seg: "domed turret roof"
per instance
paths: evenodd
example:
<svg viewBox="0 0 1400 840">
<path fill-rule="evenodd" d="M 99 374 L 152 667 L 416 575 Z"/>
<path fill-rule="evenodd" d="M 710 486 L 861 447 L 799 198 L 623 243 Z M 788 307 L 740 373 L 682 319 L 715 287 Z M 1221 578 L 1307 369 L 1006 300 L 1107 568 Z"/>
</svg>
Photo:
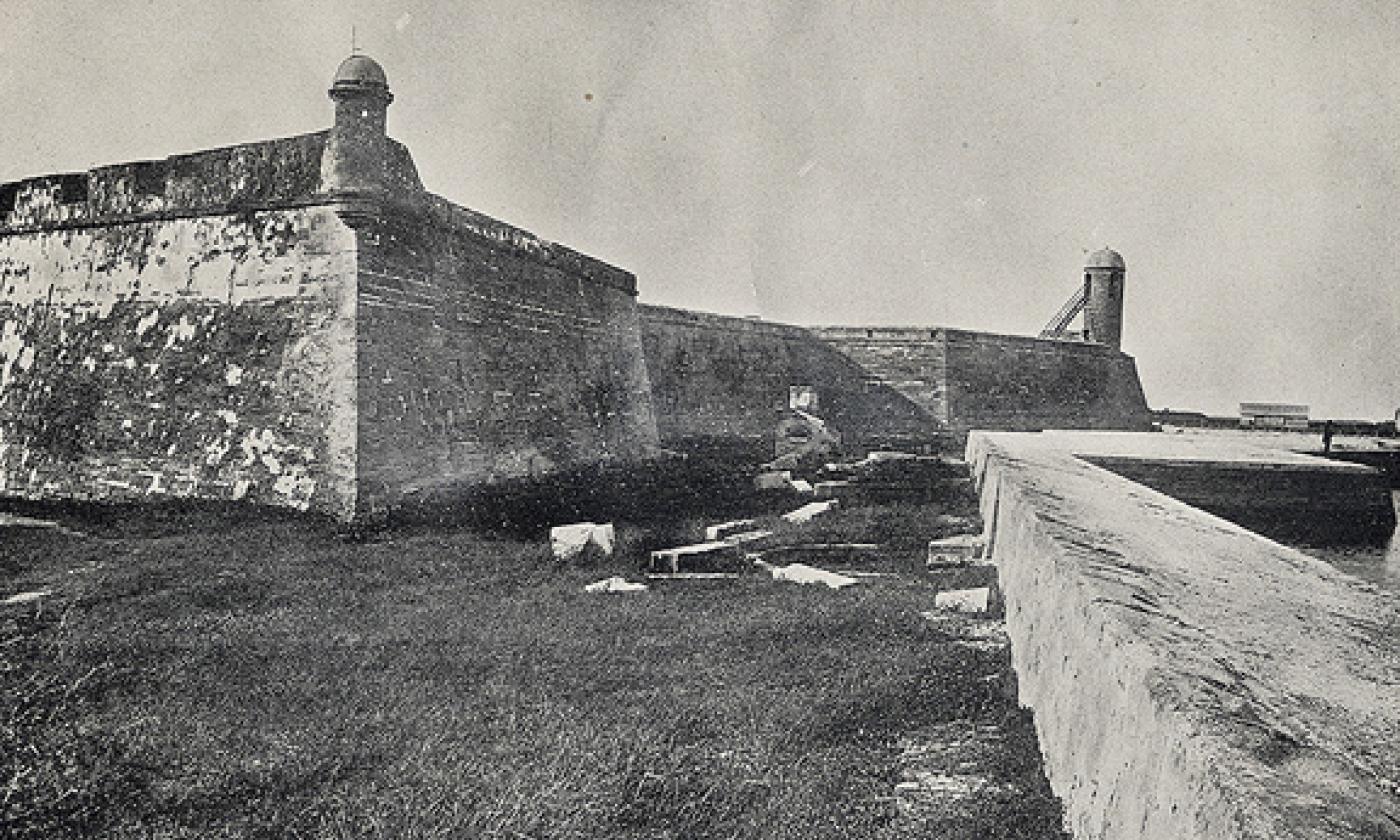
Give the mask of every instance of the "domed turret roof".
<svg viewBox="0 0 1400 840">
<path fill-rule="evenodd" d="M 387 79 L 384 71 L 378 62 L 365 54 L 354 54 L 347 58 L 339 65 L 332 84 L 332 88 L 376 88 L 387 89 Z"/>
<path fill-rule="evenodd" d="M 1125 270 L 1125 263 L 1121 255 L 1117 252 L 1106 247 L 1091 254 L 1086 261 L 1085 268 L 1092 268 Z"/>
</svg>

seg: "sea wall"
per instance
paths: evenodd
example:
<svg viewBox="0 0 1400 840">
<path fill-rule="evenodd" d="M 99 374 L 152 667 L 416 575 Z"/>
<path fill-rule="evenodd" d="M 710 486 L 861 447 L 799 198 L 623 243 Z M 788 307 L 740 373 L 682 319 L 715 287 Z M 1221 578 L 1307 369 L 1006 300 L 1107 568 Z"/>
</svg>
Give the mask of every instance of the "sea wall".
<svg viewBox="0 0 1400 840">
<path fill-rule="evenodd" d="M 1068 824 L 1076 838 L 1232 838 L 1394 838 L 1400 825 L 1400 691 L 1400 610 L 1392 599 L 1321 562 L 1078 458 L 1083 443 L 1048 435 L 974 432 L 966 450 L 980 490 L 990 554 L 998 569 L 1021 700 L 1034 711 L 1050 784 L 1065 804 Z M 1135 438 L 1163 437 L 1124 435 L 1111 448 L 1132 448 Z"/>
<path fill-rule="evenodd" d="M 437 200 L 424 208 L 409 208 L 364 222 L 359 231 L 358 374 L 359 499 L 362 513 L 385 508 L 438 491 L 537 477 L 580 466 L 636 461 L 657 453 L 657 439 L 635 301 L 635 279 L 628 273 L 467 210 Z"/>
<path fill-rule="evenodd" d="M 354 509 L 354 313 L 355 243 L 353 231 L 331 210 L 312 206 L 274 210 L 166 215 L 95 221 L 93 208 L 40 215 L 44 192 L 34 186 L 18 196 L 0 236 L 0 493 L 35 498 L 131 500 L 166 496 L 248 500 L 345 516 Z M 28 226 L 41 218 L 48 227 Z"/>
</svg>

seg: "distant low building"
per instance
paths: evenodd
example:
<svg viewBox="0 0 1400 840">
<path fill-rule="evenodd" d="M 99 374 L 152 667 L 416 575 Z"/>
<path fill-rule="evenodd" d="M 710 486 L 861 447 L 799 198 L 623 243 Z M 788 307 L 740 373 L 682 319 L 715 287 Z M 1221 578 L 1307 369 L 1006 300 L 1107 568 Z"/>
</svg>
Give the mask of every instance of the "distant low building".
<svg viewBox="0 0 1400 840">
<path fill-rule="evenodd" d="M 1240 404 L 1240 427 L 1247 428 L 1305 430 L 1309 429 L 1309 406 L 1297 404 L 1271 403 L 1252 403 L 1246 402 Z"/>
</svg>

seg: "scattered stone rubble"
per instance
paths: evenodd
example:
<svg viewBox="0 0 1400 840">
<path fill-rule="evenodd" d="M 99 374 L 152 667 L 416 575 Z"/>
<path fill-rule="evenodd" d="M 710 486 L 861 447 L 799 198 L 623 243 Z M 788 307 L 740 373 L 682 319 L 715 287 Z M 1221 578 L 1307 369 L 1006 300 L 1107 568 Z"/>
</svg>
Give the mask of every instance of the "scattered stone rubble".
<svg viewBox="0 0 1400 840">
<path fill-rule="evenodd" d="M 18 593 L 5 598 L 0 604 L 6 606 L 27 604 L 37 602 L 45 598 L 53 595 L 53 591 L 49 589 L 43 589 Z"/>
<path fill-rule="evenodd" d="M 613 576 L 587 585 L 583 588 L 587 592 L 595 593 L 606 592 L 614 593 L 621 592 L 632 592 L 645 591 L 649 588 L 646 584 L 630 582 L 619 576 Z"/>
<path fill-rule="evenodd" d="M 728 521 L 705 527 L 705 540 L 710 542 L 722 540 L 731 535 L 755 530 L 756 522 L 752 519 L 741 519 Z"/>
<path fill-rule="evenodd" d="M 986 614 L 989 610 L 991 602 L 991 587 L 980 587 L 976 588 L 942 591 L 935 594 L 935 608 L 975 614 Z"/>
<path fill-rule="evenodd" d="M 985 544 L 984 540 L 980 535 L 970 534 L 961 534 L 954 536 L 930 541 L 928 548 L 927 566 L 931 569 L 963 566 L 976 564 L 982 557 Z"/>
<path fill-rule="evenodd" d="M 27 528 L 53 530 L 71 536 L 85 536 L 82 532 L 68 528 L 57 521 L 4 512 L 0 512 L 0 528 Z"/>
<path fill-rule="evenodd" d="M 765 530 L 753 530 L 729 534 L 721 539 L 708 540 L 704 542 L 665 549 L 651 551 L 649 571 L 674 574 L 684 572 L 709 572 L 732 571 L 742 567 L 745 562 L 745 545 L 757 542 L 771 536 L 772 532 Z"/>
<path fill-rule="evenodd" d="M 755 566 L 769 573 L 775 581 L 782 581 L 803 584 L 821 584 L 833 589 L 839 589 L 856 584 L 858 579 L 799 563 L 777 566 L 760 559 L 753 559 Z"/>
<path fill-rule="evenodd" d="M 761 472 L 754 476 L 754 488 L 759 491 L 770 490 L 784 490 L 791 489 L 792 473 L 787 470 L 778 471 L 774 470 Z"/>
<path fill-rule="evenodd" d="M 810 412 L 793 405 L 779 424 L 775 436 L 775 460 L 765 466 L 770 469 L 794 469 L 805 463 L 818 462 L 840 444 L 842 437 L 823 420 Z"/>
<path fill-rule="evenodd" d="M 793 492 L 804 495 L 814 495 L 814 486 L 807 480 L 793 478 L 791 470 L 767 470 L 754 476 L 754 486 L 756 490 L 765 491 L 784 491 Z"/>
<path fill-rule="evenodd" d="M 551 548 L 554 557 L 563 562 L 578 560 L 591 553 L 604 557 L 612 557 L 615 540 L 613 523 L 601 524 L 584 522 L 553 527 L 550 532 Z"/>
<path fill-rule="evenodd" d="M 808 503 L 797 509 L 782 515 L 784 521 L 797 524 L 808 522 L 817 516 L 828 512 L 836 508 L 840 503 L 834 499 Z"/>
</svg>

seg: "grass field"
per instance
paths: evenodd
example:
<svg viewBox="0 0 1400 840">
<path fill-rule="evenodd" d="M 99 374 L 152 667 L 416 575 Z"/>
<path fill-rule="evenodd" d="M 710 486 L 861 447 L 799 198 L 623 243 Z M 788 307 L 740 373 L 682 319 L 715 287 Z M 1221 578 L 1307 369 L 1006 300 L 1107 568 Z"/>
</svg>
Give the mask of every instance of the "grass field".
<svg viewBox="0 0 1400 840">
<path fill-rule="evenodd" d="M 918 614 L 932 607 L 934 585 L 917 574 L 919 546 L 948 526 L 927 506 L 851 509 L 806 533 L 891 543 L 883 569 L 904 572 L 839 591 L 776 583 L 759 575 L 718 583 L 673 583 L 637 594 L 586 594 L 583 584 L 617 572 L 636 578 L 643 551 L 687 536 L 700 520 L 667 519 L 620 526 L 621 555 L 599 567 L 559 567 L 542 538 L 417 525 L 350 540 L 323 523 L 279 515 L 216 512 L 157 519 L 119 510 L 65 520 L 85 534 L 0 528 L 0 595 L 46 587 L 54 594 L 34 604 L 0 607 L 0 694 L 5 700 L 0 756 L 3 826 L 13 837 L 282 837 L 681 838 L 1058 837 L 1059 809 L 1046 789 L 1029 720 L 996 686 L 1006 653 L 957 644 Z M 997 726 L 1006 736 L 982 770 L 1007 784 L 952 810 L 913 817 L 896 807 L 900 741 L 909 733 L 960 723 Z"/>
</svg>

